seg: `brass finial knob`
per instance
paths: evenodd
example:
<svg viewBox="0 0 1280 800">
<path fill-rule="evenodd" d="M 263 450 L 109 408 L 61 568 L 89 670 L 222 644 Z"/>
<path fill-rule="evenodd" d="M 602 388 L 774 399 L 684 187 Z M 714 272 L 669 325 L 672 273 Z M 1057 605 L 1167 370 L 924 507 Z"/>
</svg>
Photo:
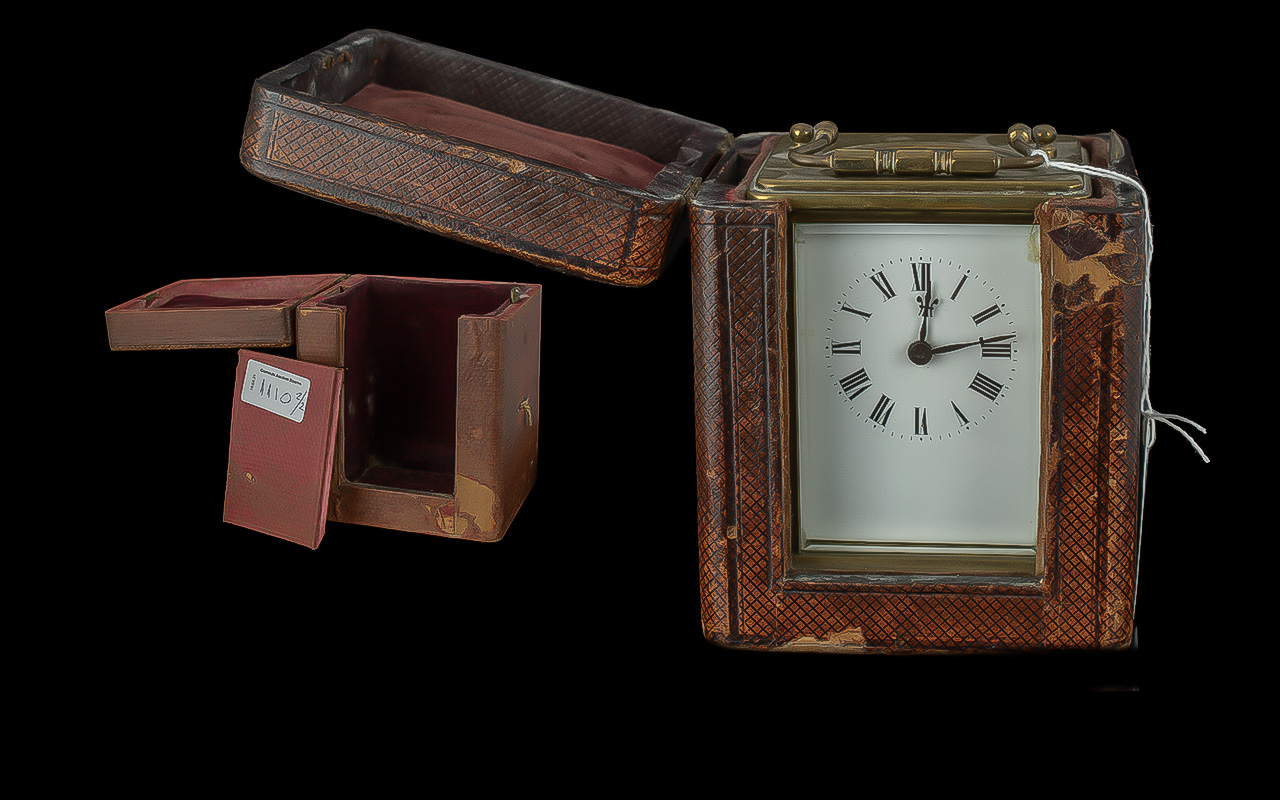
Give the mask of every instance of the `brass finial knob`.
<svg viewBox="0 0 1280 800">
<path fill-rule="evenodd" d="M 1032 136 L 1042 150 L 1043 150 L 1052 158 L 1056 158 L 1057 154 L 1055 143 L 1057 136 L 1056 130 L 1053 126 L 1042 124 L 1034 127 L 1031 132 Z"/>
<path fill-rule="evenodd" d="M 1038 125 L 1034 128 L 1020 123 L 1009 127 L 1008 134 L 1010 144 L 1015 150 L 1024 155 L 1030 155 L 1032 149 L 1042 149 L 1052 158 L 1057 156 L 1055 143 L 1057 136 L 1056 129 L 1049 125 Z"/>
<path fill-rule="evenodd" d="M 823 140 L 827 143 L 833 143 L 838 133 L 838 127 L 832 121 L 823 121 L 815 125 L 804 123 L 798 123 L 793 125 L 790 130 L 790 138 L 795 145 L 804 145 L 819 140 Z"/>
<path fill-rule="evenodd" d="M 790 139 L 797 144 L 805 144 L 812 140 L 814 136 L 814 127 L 806 123 L 797 123 L 792 126 L 790 130 Z"/>
<path fill-rule="evenodd" d="M 1008 136 L 1011 146 L 1021 154 L 1026 155 L 1030 152 L 1032 139 L 1031 132 L 1031 128 L 1024 124 L 1020 123 L 1012 126 L 1008 129 Z"/>
</svg>

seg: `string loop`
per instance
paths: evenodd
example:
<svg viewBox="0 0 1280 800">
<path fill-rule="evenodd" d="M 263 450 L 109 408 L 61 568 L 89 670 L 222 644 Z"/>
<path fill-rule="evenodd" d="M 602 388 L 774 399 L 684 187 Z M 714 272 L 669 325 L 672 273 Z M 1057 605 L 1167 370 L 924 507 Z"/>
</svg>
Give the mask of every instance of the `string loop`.
<svg viewBox="0 0 1280 800">
<path fill-rule="evenodd" d="M 1048 153 L 1042 149 L 1032 148 L 1029 155 L 1039 156 L 1047 167 L 1061 169 L 1122 182 L 1134 188 L 1140 193 L 1145 214 L 1145 235 L 1144 240 L 1145 260 L 1143 301 L 1144 305 L 1141 412 L 1144 418 L 1152 422 L 1147 427 L 1144 445 L 1148 452 L 1156 441 L 1156 422 L 1167 425 L 1182 435 L 1206 464 L 1210 459 L 1195 439 L 1182 425 L 1188 425 L 1207 435 L 1207 430 L 1202 426 L 1182 416 L 1156 412 L 1151 403 L 1149 390 L 1150 374 L 1151 289 L 1150 285 L 1153 250 L 1152 224 L 1149 199 L 1144 186 L 1134 178 L 1109 169 L 1052 160 Z"/>
</svg>

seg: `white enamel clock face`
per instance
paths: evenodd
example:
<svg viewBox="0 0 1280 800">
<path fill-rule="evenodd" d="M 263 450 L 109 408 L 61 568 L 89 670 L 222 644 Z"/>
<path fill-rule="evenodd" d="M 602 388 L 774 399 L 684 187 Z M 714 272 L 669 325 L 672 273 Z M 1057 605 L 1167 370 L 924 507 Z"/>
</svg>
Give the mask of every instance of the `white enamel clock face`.
<svg viewBox="0 0 1280 800">
<path fill-rule="evenodd" d="M 800 548 L 809 551 L 1027 554 L 1033 551 L 1039 522 L 1043 385 L 1042 285 L 1036 225 L 962 225 L 798 223 L 794 226 L 794 347 Z"/>
</svg>

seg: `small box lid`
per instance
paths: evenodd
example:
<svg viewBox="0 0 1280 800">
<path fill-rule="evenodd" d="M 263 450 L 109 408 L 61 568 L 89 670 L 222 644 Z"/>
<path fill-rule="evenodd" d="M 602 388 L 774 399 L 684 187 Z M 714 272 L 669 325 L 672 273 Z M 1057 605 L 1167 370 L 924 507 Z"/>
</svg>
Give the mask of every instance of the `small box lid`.
<svg viewBox="0 0 1280 800">
<path fill-rule="evenodd" d="M 297 305 L 343 278 L 342 274 L 303 275 L 180 280 L 121 304 L 105 312 L 110 349 L 115 350 L 135 350 L 252 347 L 287 347 L 294 343 L 295 320 L 294 313 Z"/>
<path fill-rule="evenodd" d="M 343 370 L 247 350 L 240 350 L 232 412 L 223 521 L 315 548 L 319 545 L 327 521 Z"/>
</svg>

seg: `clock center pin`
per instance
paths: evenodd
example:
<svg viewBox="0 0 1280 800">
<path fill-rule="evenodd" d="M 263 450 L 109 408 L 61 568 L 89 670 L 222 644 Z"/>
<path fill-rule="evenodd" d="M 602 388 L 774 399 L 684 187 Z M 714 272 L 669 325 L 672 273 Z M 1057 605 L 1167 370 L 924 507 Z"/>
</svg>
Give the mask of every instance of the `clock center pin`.
<svg viewBox="0 0 1280 800">
<path fill-rule="evenodd" d="M 932 360 L 933 354 L 932 347 L 925 341 L 921 340 L 916 340 L 910 344 L 907 350 L 907 355 L 910 361 L 915 364 L 921 366 L 926 365 Z"/>
</svg>

